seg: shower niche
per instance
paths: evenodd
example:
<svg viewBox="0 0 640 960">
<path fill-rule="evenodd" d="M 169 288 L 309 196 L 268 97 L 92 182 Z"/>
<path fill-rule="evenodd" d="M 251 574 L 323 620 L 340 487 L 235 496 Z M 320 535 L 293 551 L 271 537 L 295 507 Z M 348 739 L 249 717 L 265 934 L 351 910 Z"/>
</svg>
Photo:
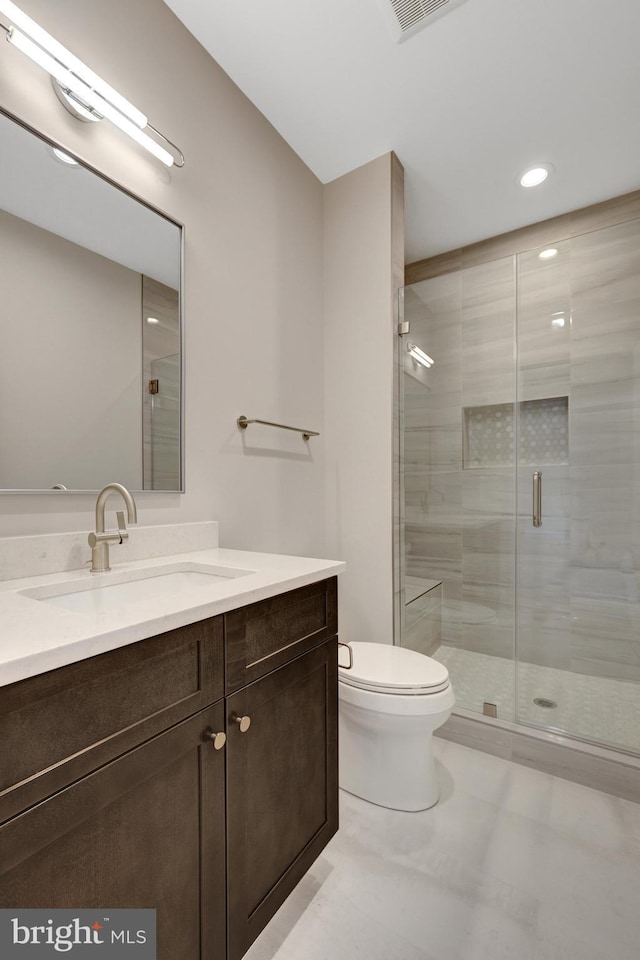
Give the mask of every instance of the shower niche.
<svg viewBox="0 0 640 960">
<path fill-rule="evenodd" d="M 521 401 L 517 407 L 512 403 L 496 404 L 463 408 L 463 469 L 513 466 L 516 441 L 518 450 L 517 462 L 522 465 L 567 464 L 569 456 L 569 435 L 568 396 Z"/>
</svg>

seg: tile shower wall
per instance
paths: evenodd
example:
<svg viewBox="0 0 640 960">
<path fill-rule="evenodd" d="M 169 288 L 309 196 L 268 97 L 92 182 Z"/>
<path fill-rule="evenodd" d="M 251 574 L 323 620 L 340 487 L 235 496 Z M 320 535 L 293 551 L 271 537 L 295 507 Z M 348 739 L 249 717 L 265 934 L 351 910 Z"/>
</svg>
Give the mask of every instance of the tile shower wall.
<svg viewBox="0 0 640 960">
<path fill-rule="evenodd" d="M 515 435 L 508 446 L 508 465 L 488 467 L 472 471 L 465 470 L 462 475 L 463 595 L 464 603 L 461 610 L 461 647 L 511 658 L 514 654 L 515 502 L 514 471 Z M 516 383 L 514 356 L 515 311 L 514 258 L 510 257 L 466 269 L 462 274 L 462 336 L 463 344 L 461 374 L 463 407 L 468 408 L 514 403 Z"/>
<path fill-rule="evenodd" d="M 518 518 L 517 523 L 517 655 L 519 661 L 570 670 L 571 616 L 569 591 L 566 586 L 570 537 L 568 486 L 568 461 L 572 455 L 573 433 L 570 419 L 568 452 L 561 464 L 555 457 L 534 462 L 526 457 L 520 460 L 517 473 Z M 573 399 L 570 388 L 571 335 L 571 240 L 552 245 L 557 254 L 549 259 L 541 259 L 539 248 L 517 256 L 517 353 L 518 397 L 519 401 L 538 401 L 547 398 L 568 397 L 569 418 L 573 417 Z M 532 525 L 532 477 L 535 469 L 542 470 L 542 527 Z"/>
<path fill-rule="evenodd" d="M 638 571 L 640 556 L 640 221 L 634 220 L 554 244 L 557 256 L 541 261 L 539 249 L 424 280 L 407 288 L 405 296 L 412 341 L 434 358 L 436 364 L 427 371 L 405 356 L 405 462 L 407 575 L 442 581 L 442 641 L 468 650 L 512 658 L 517 624 L 517 660 L 604 677 L 640 680 L 640 659 Z M 465 429 L 474 413 L 486 420 L 499 406 L 513 418 L 518 410 L 521 442 L 535 419 L 542 444 L 522 445 L 515 470 L 515 432 L 483 461 L 463 464 Z M 543 525 L 532 527 L 532 470 L 543 472 Z M 560 424 L 568 397 L 568 438 Z"/>
<path fill-rule="evenodd" d="M 640 221 L 636 220 L 572 240 L 572 313 L 571 346 L 572 448 L 570 472 L 571 556 L 569 572 L 571 603 L 571 665 L 577 671 L 640 681 L 640 598 L 638 594 L 638 571 L 640 567 Z"/>
<path fill-rule="evenodd" d="M 411 340 L 436 360 L 431 370 L 420 367 L 406 354 L 404 410 L 406 534 L 407 575 L 442 582 L 441 633 L 443 643 L 508 657 L 513 656 L 514 586 L 514 466 L 496 465 L 471 471 L 463 470 L 463 409 L 513 403 L 515 387 L 513 356 L 515 299 L 513 258 L 509 258 L 459 272 L 451 273 L 410 286 L 405 292 L 405 314 L 411 324 Z M 513 463 L 513 439 L 505 451 L 507 461 Z"/>
<path fill-rule="evenodd" d="M 461 353 L 460 296 L 461 277 L 453 273 L 405 289 L 405 317 L 411 321 L 411 340 L 426 350 L 427 343 L 436 363 L 429 371 L 411 358 L 406 349 L 404 353 L 404 431 L 405 547 L 407 577 L 442 583 L 442 601 L 461 600 L 462 572 L 462 537 L 460 523 L 462 481 L 461 466 L 460 413 L 462 402 L 460 373 Z M 442 641 L 456 644 L 461 638 L 441 603 Z M 413 642 L 414 649 L 421 649 L 423 644 Z"/>
</svg>

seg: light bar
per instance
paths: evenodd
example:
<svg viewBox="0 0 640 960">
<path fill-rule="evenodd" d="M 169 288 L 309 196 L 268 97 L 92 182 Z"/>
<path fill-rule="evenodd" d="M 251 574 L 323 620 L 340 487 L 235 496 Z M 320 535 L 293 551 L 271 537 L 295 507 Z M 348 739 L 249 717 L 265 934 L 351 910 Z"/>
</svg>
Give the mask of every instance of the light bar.
<svg viewBox="0 0 640 960">
<path fill-rule="evenodd" d="M 4 14 L 14 23 L 10 28 L 0 24 L 7 32 L 7 40 L 39 66 L 48 72 L 53 79 L 56 92 L 64 106 L 81 119 L 107 119 L 168 167 L 177 162 L 179 166 L 184 166 L 184 157 L 181 151 L 157 130 L 149 124 L 146 116 L 35 22 L 10 0 L 0 0 L 0 14 Z M 175 149 L 177 158 L 143 130 L 147 127 L 162 140 Z"/>
<path fill-rule="evenodd" d="M 407 349 L 412 358 L 427 368 L 433 367 L 435 361 L 430 357 L 416 345 L 409 342 L 407 345 Z"/>
<path fill-rule="evenodd" d="M 167 151 L 109 103 L 98 95 L 94 93 L 95 103 L 91 100 L 87 102 L 107 119 L 170 168 L 174 163 L 174 157 Z"/>
<path fill-rule="evenodd" d="M 137 126 L 56 59 L 15 28 L 11 29 L 6 37 L 14 46 L 45 70 L 66 90 L 78 97 L 81 103 L 88 106 L 107 119 L 168 166 L 173 165 L 174 159 L 172 155 L 141 130 Z"/>
<path fill-rule="evenodd" d="M 146 116 L 61 44 L 14 4 L 11 0 L 0 0 L 0 13 L 4 13 L 18 29 L 83 81 L 92 89 L 107 100 L 132 122 L 141 129 L 147 126 L 148 121 Z"/>
</svg>

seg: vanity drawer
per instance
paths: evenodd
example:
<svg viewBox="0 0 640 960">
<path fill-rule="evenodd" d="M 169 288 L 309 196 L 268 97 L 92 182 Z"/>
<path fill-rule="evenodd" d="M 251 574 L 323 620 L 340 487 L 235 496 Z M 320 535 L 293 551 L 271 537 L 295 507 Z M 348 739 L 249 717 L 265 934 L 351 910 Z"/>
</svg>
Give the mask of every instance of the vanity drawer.
<svg viewBox="0 0 640 960">
<path fill-rule="evenodd" d="M 0 822 L 144 741 L 224 696 L 223 619 L 218 617 L 190 625 L 0 688 Z"/>
<path fill-rule="evenodd" d="M 230 694 L 300 655 L 337 633 L 337 578 L 333 577 L 239 609 L 224 615 L 226 662 L 226 693 Z"/>
</svg>

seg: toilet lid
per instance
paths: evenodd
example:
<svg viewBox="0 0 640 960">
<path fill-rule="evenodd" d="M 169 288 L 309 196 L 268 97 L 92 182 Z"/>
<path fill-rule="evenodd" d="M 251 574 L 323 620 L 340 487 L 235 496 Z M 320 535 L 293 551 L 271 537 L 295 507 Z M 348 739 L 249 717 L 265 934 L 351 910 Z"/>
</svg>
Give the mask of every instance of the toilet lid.
<svg viewBox="0 0 640 960">
<path fill-rule="evenodd" d="M 354 642 L 350 644 L 353 652 L 353 666 L 350 670 L 343 666 L 339 668 L 340 681 L 355 686 L 381 693 L 410 694 L 421 694 L 434 693 L 444 689 L 449 685 L 449 675 L 446 667 L 432 658 L 408 649 L 388 644 L 365 642 Z"/>
</svg>

